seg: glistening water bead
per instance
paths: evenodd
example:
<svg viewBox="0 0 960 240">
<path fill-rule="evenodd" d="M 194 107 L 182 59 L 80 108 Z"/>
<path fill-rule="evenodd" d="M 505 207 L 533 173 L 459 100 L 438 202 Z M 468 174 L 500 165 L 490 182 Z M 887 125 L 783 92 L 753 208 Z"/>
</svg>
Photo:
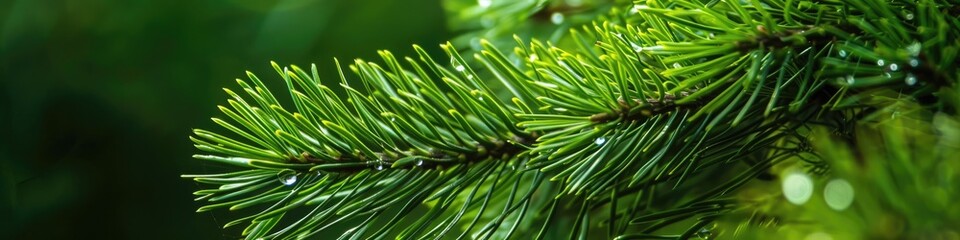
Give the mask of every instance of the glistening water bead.
<svg viewBox="0 0 960 240">
<path fill-rule="evenodd" d="M 697 233 L 697 237 L 701 238 L 702 239 L 709 239 L 712 235 L 711 230 L 706 228 L 707 227 L 702 227 Z"/>
<path fill-rule="evenodd" d="M 906 49 L 907 52 L 910 56 L 915 57 L 919 56 L 920 52 L 922 49 L 922 44 L 919 42 L 913 42 L 913 43 L 907 46 Z"/>
<path fill-rule="evenodd" d="M 843 179 L 834 179 L 827 183 L 824 189 L 824 198 L 828 206 L 833 209 L 839 211 L 847 209 L 852 203 L 854 199 L 854 190 L 851 184 L 847 181 Z"/>
<path fill-rule="evenodd" d="M 603 137 L 599 137 L 595 139 L 595 144 L 598 145 L 603 145 L 606 141 L 607 140 Z"/>
<path fill-rule="evenodd" d="M 295 184 L 297 180 L 297 176 L 295 173 L 286 171 L 281 171 L 283 172 L 278 173 L 278 178 L 281 183 L 288 186 Z"/>
<path fill-rule="evenodd" d="M 813 183 L 809 176 L 800 172 L 793 172 L 795 173 L 790 173 L 782 180 L 782 190 L 785 197 L 789 202 L 798 205 L 803 204 L 809 200 L 813 192 Z"/>
<path fill-rule="evenodd" d="M 908 73 L 905 78 L 904 81 L 908 86 L 912 86 L 916 84 L 918 80 L 917 81 L 917 77 L 914 74 L 910 73 Z"/>
<path fill-rule="evenodd" d="M 563 23 L 564 19 L 564 15 L 563 14 L 558 12 L 554 12 L 551 16 L 550 19 L 552 23 L 559 25 L 559 24 Z"/>
<path fill-rule="evenodd" d="M 483 8 L 486 8 L 492 5 L 492 0 L 478 0 L 478 5 Z"/>
<path fill-rule="evenodd" d="M 634 43 L 630 42 L 632 43 L 630 43 L 634 51 L 638 53 L 643 51 L 643 47 Z"/>
</svg>

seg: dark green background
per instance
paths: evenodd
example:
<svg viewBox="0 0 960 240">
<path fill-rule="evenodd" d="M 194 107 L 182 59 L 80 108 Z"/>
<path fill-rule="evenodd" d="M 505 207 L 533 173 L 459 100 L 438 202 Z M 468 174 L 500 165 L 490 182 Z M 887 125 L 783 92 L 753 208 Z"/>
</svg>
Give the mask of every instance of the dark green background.
<svg viewBox="0 0 960 240">
<path fill-rule="evenodd" d="M 194 213 L 200 203 L 193 202 L 191 193 L 199 188 L 189 180 L 179 178 L 179 174 L 213 172 L 220 168 L 190 158 L 196 151 L 187 137 L 192 127 L 219 130 L 208 118 L 220 115 L 215 106 L 226 102 L 221 87 L 235 87 L 234 78 L 244 77 L 244 70 L 250 70 L 277 87 L 283 87 L 268 61 L 306 66 L 315 61 L 329 81 L 335 74 L 331 59 L 335 56 L 348 63 L 354 58 L 375 59 L 377 49 L 391 49 L 398 55 L 412 55 L 411 44 L 418 43 L 437 54 L 438 44 L 454 36 L 446 30 L 442 9 L 438 0 L 393 1 L 357 0 L 216 0 L 207 1 L 67 0 L 0 0 L 0 177 L 0 239 L 82 238 L 87 239 L 187 239 L 238 238 L 239 229 L 219 230 L 226 221 L 224 212 Z"/>
</svg>

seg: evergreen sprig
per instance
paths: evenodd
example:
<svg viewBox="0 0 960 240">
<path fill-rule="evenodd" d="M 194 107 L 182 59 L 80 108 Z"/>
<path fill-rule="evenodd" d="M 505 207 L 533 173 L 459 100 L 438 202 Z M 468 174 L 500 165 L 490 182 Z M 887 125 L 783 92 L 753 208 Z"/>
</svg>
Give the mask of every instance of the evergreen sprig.
<svg viewBox="0 0 960 240">
<path fill-rule="evenodd" d="M 942 90 L 956 86 L 960 30 L 955 10 L 958 3 L 944 0 L 898 1 L 864 0 L 803 1 L 785 0 L 719 1 L 645 1 L 616 7 L 594 24 L 570 32 L 567 47 L 517 38 L 513 53 L 505 54 L 490 42 L 480 41 L 480 50 L 468 61 L 450 44 L 441 45 L 448 58 L 437 61 L 416 45 L 417 58 L 398 58 L 382 50 L 380 64 L 356 59 L 346 75 L 338 61 L 339 82 L 320 80 L 316 69 L 272 65 L 285 83 L 293 106 L 282 106 L 273 93 L 252 73 L 239 82 L 241 93 L 224 89 L 233 98 L 219 108 L 227 118 L 212 120 L 231 132 L 227 135 L 197 129 L 191 138 L 197 148 L 210 154 L 194 157 L 235 166 L 236 172 L 183 176 L 216 187 L 195 192 L 198 201 L 209 202 L 197 211 L 225 208 L 249 213 L 223 226 L 246 225 L 246 238 L 307 238 L 340 225 L 352 226 L 340 238 L 542 238 L 604 236 L 620 239 L 711 236 L 710 226 L 716 219 L 753 209 L 732 194 L 748 183 L 770 178 L 770 169 L 777 164 L 800 159 L 822 172 L 828 168 L 811 145 L 810 129 L 824 128 L 849 138 L 858 121 L 872 121 L 899 111 L 904 97 L 919 104 L 911 110 L 956 113 L 955 105 L 944 103 Z"/>
</svg>

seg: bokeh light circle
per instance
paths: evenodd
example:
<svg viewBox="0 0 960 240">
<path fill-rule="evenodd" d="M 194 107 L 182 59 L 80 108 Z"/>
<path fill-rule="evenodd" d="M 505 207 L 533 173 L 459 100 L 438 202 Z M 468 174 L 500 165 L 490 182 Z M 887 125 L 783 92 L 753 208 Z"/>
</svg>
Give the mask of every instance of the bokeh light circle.
<svg viewBox="0 0 960 240">
<path fill-rule="evenodd" d="M 824 189 L 824 198 L 826 202 L 829 207 L 835 210 L 840 211 L 847 209 L 852 203 L 854 199 L 854 190 L 851 184 L 847 181 L 843 179 L 834 179 L 827 183 Z"/>
<path fill-rule="evenodd" d="M 794 204 L 799 205 L 803 204 L 809 200 L 813 192 L 813 183 L 810 177 L 803 173 L 799 172 L 790 173 L 783 179 L 782 186 L 782 190 L 785 197 L 788 201 Z"/>
</svg>

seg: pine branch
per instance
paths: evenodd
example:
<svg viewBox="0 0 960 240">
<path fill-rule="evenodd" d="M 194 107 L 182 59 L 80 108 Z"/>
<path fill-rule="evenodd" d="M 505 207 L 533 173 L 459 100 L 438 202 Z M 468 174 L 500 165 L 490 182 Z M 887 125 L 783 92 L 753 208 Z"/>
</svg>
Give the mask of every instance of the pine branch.
<svg viewBox="0 0 960 240">
<path fill-rule="evenodd" d="M 561 48 L 535 40 L 520 40 L 512 55 L 503 54 L 496 45 L 483 40 L 470 62 L 449 44 L 441 45 L 449 58 L 437 62 L 416 45 L 417 57 L 399 59 L 381 50 L 382 64 L 358 60 L 348 67 L 357 79 L 347 78 L 338 61 L 339 85 L 319 79 L 317 69 L 273 66 L 287 86 L 294 107 L 281 106 L 275 95 L 252 73 L 238 83 L 246 97 L 226 88 L 232 99 L 219 108 L 229 120 L 212 119 L 232 133 L 228 136 L 204 130 L 194 130 L 196 148 L 214 154 L 194 157 L 231 165 L 243 170 L 222 174 L 183 176 L 220 187 L 196 191 L 197 199 L 211 203 L 197 210 L 261 208 L 224 226 L 248 224 L 243 233 L 247 238 L 306 238 L 347 221 L 355 227 L 342 234 L 342 238 L 444 238 L 459 232 L 458 238 L 557 237 L 546 229 L 572 229 L 567 237 L 584 237 L 604 223 L 608 237 L 692 237 L 718 218 L 745 209 L 731 194 L 766 173 L 776 164 L 812 153 L 805 135 L 821 121 L 838 121 L 838 128 L 888 112 L 894 91 L 917 97 L 944 95 L 938 91 L 955 85 L 960 33 L 957 17 L 936 9 L 954 5 L 946 1 L 892 2 L 873 0 L 845 0 L 814 3 L 772 0 L 651 2 L 612 9 L 604 18 L 615 20 L 587 26 L 568 35 L 577 47 Z M 553 227 L 557 213 L 575 210 L 572 226 Z M 669 225 L 689 224 L 683 232 L 664 233 Z M 897 15 L 892 8 L 914 9 L 915 15 Z M 930 106 L 949 106 L 936 99 Z M 494 89 L 508 90 L 508 98 Z M 849 111 L 869 115 L 852 117 Z"/>
</svg>

